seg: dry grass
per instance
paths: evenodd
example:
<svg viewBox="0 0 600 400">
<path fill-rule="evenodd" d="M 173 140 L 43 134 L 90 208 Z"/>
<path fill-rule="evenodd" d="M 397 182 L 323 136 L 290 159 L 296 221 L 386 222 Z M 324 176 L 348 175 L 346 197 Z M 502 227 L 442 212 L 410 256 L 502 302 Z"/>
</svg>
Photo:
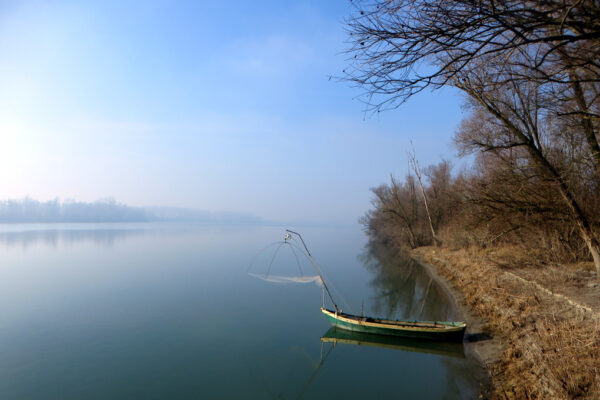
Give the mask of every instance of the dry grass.
<svg viewBox="0 0 600 400">
<path fill-rule="evenodd" d="M 440 274 L 446 277 L 463 297 L 464 302 L 486 323 L 487 332 L 503 341 L 504 349 L 498 359 L 490 365 L 490 373 L 492 378 L 491 397 L 502 399 L 547 399 L 600 398 L 600 295 L 594 274 L 580 266 L 540 265 L 531 254 L 516 253 L 507 248 L 498 250 L 464 249 L 453 250 L 428 247 L 417 249 L 416 253 L 424 258 L 426 262 L 437 266 Z"/>
</svg>

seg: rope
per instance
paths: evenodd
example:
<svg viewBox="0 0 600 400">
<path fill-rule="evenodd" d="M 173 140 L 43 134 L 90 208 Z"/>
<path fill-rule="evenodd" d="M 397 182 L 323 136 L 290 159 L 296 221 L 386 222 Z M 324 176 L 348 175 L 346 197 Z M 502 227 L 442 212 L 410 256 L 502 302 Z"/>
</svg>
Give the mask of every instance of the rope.
<svg viewBox="0 0 600 400">
<path fill-rule="evenodd" d="M 250 262 L 246 272 L 249 273 L 253 266 L 257 258 L 265 252 L 270 248 L 278 244 L 280 245 L 275 251 L 273 256 L 269 264 L 268 269 L 266 276 L 268 276 L 270 272 L 271 268 L 276 256 L 280 249 L 284 244 L 290 244 L 289 242 L 281 241 L 278 241 L 271 243 L 260 250 L 259 250 Z M 291 246 L 290 249 L 296 261 L 296 264 L 300 272 L 301 276 L 304 276 L 304 273 L 301 267 L 298 256 Z"/>
<path fill-rule="evenodd" d="M 260 250 L 259 250 L 250 263 L 248 267 L 246 272 L 249 272 L 257 258 L 269 248 L 277 244 L 283 243 L 281 241 L 277 241 L 272 243 L 271 243 Z"/>
<path fill-rule="evenodd" d="M 328 285 L 335 291 L 336 295 L 342 302 L 345 308 L 352 313 L 353 309 L 352 308 L 344 297 L 334 284 L 332 279 L 322 267 L 321 265 L 317 263 L 320 270 L 325 276 L 327 279 Z M 310 261 L 309 257 L 301 247 L 297 244 L 292 242 L 292 240 L 296 241 L 299 239 L 292 237 L 290 241 L 286 242 L 295 247 Z"/>
<path fill-rule="evenodd" d="M 296 263 L 300 272 L 301 276 L 304 276 L 304 274 L 301 267 L 298 257 L 292 246 L 290 244 L 290 249 L 292 252 L 296 260 Z M 284 242 L 288 244 L 290 243 L 286 242 Z"/>
<path fill-rule="evenodd" d="M 266 274 L 267 278 L 269 274 L 272 267 L 272 265 L 279 251 L 285 242 L 281 242 L 281 243 L 277 249 L 276 249 L 270 262 L 267 270 Z"/>
<path fill-rule="evenodd" d="M 332 278 L 327 273 L 327 272 L 323 270 L 321 265 L 319 265 L 323 274 L 326 276 L 328 284 L 334 291 L 336 293 L 336 297 L 340 299 L 344 306 L 346 310 L 347 310 L 352 314 L 354 314 L 353 309 L 349 304 L 345 298 L 337 288 L 333 282 Z"/>
</svg>

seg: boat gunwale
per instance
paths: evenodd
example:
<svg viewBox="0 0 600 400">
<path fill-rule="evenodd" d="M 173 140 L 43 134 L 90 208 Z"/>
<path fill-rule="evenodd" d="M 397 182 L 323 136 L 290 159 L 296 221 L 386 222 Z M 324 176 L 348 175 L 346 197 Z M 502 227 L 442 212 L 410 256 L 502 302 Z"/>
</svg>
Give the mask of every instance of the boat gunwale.
<svg viewBox="0 0 600 400">
<path fill-rule="evenodd" d="M 403 331 L 407 330 L 414 331 L 441 332 L 457 332 L 466 329 L 466 322 L 432 321 L 408 321 L 379 319 L 367 317 L 362 317 L 344 313 L 338 313 L 321 307 L 322 312 L 334 319 L 354 325 L 363 326 L 382 329 Z"/>
</svg>

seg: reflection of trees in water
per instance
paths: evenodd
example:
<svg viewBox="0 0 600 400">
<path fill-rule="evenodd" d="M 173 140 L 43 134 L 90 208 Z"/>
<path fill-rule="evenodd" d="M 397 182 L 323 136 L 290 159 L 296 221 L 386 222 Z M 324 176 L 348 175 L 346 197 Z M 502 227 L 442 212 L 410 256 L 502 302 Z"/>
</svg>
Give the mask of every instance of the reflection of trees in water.
<svg viewBox="0 0 600 400">
<path fill-rule="evenodd" d="M 69 245 L 86 242 L 105 247 L 112 247 L 114 243 L 125 239 L 128 237 L 141 235 L 148 232 L 146 229 L 41 229 L 35 230 L 0 232 L 0 246 L 7 247 L 12 247 L 21 246 L 24 250 L 33 245 L 40 243 L 48 246 L 55 247 L 60 243 L 64 243 Z"/>
<path fill-rule="evenodd" d="M 374 276 L 370 283 L 376 292 L 374 300 L 374 311 L 380 315 L 384 315 L 390 318 L 432 320 L 452 320 L 458 317 L 456 310 L 446 293 L 430 276 L 424 267 L 399 249 L 388 247 L 372 239 L 368 244 L 364 253 L 359 257 L 365 266 Z"/>
</svg>

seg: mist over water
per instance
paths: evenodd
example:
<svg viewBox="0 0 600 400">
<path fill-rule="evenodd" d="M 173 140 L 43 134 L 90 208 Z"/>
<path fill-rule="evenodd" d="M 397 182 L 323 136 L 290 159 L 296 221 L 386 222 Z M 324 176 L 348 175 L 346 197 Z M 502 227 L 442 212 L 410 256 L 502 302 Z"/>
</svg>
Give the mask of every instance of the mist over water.
<svg viewBox="0 0 600 400">
<path fill-rule="evenodd" d="M 322 299 L 321 287 L 314 282 L 312 266 L 300 257 L 301 273 L 292 254 L 282 250 L 270 267 L 272 282 L 249 276 L 248 272 L 264 276 L 274 253 L 256 256 L 267 244 L 282 240 L 284 229 L 277 227 L 151 223 L 126 224 L 0 225 L 0 398 L 122 399 L 131 398 L 305 398 L 309 399 L 368 398 L 376 386 L 379 395 L 389 398 L 474 398 L 478 387 L 476 363 L 464 355 L 461 344 L 451 348 L 425 348 L 413 343 L 384 347 L 373 345 L 332 344 L 321 340 L 331 329 L 319 311 Z M 446 313 L 444 306 L 434 307 L 439 301 L 425 279 L 417 278 L 415 284 L 407 283 L 406 274 L 394 275 L 394 257 L 368 242 L 358 227 L 354 229 L 328 228 L 299 228 L 317 262 L 349 311 L 359 312 L 362 306 L 371 315 L 394 317 L 419 313 L 425 318 Z M 354 382 L 350 385 L 338 385 L 331 382 Z M 293 283 L 294 277 L 309 283 Z M 415 293 L 412 297 L 395 291 Z"/>
</svg>

